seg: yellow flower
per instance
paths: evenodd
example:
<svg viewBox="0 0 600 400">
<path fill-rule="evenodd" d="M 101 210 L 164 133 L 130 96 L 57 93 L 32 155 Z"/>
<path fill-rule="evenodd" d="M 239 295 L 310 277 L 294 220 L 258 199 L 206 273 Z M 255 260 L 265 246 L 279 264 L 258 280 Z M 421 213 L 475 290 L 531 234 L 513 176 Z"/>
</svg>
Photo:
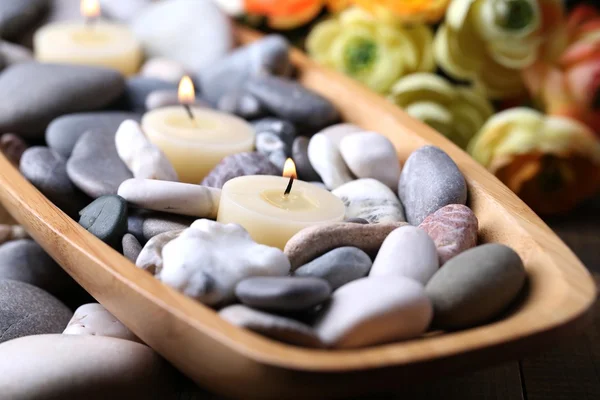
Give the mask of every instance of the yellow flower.
<svg viewBox="0 0 600 400">
<path fill-rule="evenodd" d="M 403 21 L 410 22 L 426 21 L 427 22 L 437 22 L 442 18 L 448 6 L 450 0 L 350 0 L 355 4 L 371 12 L 375 13 L 379 12 L 383 9 L 392 13 Z"/>
<path fill-rule="evenodd" d="M 471 139 L 479 130 L 494 111 L 490 102 L 480 94 L 469 88 L 455 85 L 432 73 L 415 73 L 402 78 L 395 84 L 391 90 L 390 100 L 402 108 L 410 115 L 424 122 L 444 135 L 464 149 Z"/>
<path fill-rule="evenodd" d="M 594 194 L 600 187 L 600 143 L 586 126 L 575 120 L 566 117 L 546 116 L 534 110 L 525 108 L 514 108 L 499 113 L 490 118 L 469 145 L 469 153 L 508 186 L 536 211 L 543 214 L 566 212 L 579 202 Z"/>
<path fill-rule="evenodd" d="M 350 76 L 363 83 L 378 92 L 385 93 L 401 76 L 418 71 L 432 71 L 435 67 L 432 50 L 433 35 L 430 28 L 422 24 L 416 24 L 409 27 L 403 27 L 399 24 L 377 18 L 363 10 L 358 8 L 351 8 L 330 19 L 317 24 L 310 33 L 307 39 L 306 46 L 309 54 L 318 62 Z"/>
<path fill-rule="evenodd" d="M 535 63 L 545 35 L 560 22 L 563 7 L 561 0 L 453 0 L 448 9 L 444 23 L 440 26 L 435 39 L 434 50 L 437 62 L 447 73 L 455 78 L 471 81 L 491 98 L 504 98 L 519 95 L 525 90 L 519 70 Z"/>
</svg>

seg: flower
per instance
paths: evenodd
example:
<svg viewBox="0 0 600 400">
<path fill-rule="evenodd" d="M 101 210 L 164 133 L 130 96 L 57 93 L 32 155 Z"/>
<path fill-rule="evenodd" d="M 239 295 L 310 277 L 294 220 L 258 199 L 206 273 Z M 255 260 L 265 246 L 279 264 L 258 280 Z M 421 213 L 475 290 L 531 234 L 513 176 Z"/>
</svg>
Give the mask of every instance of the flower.
<svg viewBox="0 0 600 400">
<path fill-rule="evenodd" d="M 357 5 L 371 12 L 376 13 L 382 10 L 389 11 L 402 20 L 408 22 L 437 22 L 442 18 L 448 6 L 450 0 L 364 0 L 351 0 L 353 4 Z"/>
<path fill-rule="evenodd" d="M 505 98 L 519 95 L 525 90 L 519 70 L 534 63 L 545 36 L 561 22 L 563 7 L 561 0 L 453 0 L 448 9 L 444 23 L 440 27 L 435 38 L 434 51 L 436 60 L 445 72 L 455 78 L 470 81 L 492 98 Z"/>
<path fill-rule="evenodd" d="M 583 122 L 600 136 L 600 13 L 593 7 L 583 5 L 574 9 L 570 14 L 566 24 L 553 35 L 544 47 L 543 54 L 537 62 L 523 71 L 523 76 L 529 92 L 533 95 L 548 114 L 567 116 Z"/>
<path fill-rule="evenodd" d="M 328 6 L 331 12 L 335 12 L 347 7 L 349 0 L 244 0 L 244 9 L 248 13 L 267 17 L 268 24 L 271 28 L 281 30 L 292 29 L 303 25 L 311 21 L 319 15 L 324 6 Z"/>
<path fill-rule="evenodd" d="M 546 116 L 534 110 L 526 108 L 513 108 L 499 113 L 491 117 L 469 144 L 469 153 L 516 193 L 537 212 L 544 214 L 567 212 L 579 202 L 594 194 L 600 187 L 600 143 L 586 126 L 570 118 L 555 116 Z"/>
<path fill-rule="evenodd" d="M 380 93 L 386 93 L 401 76 L 418 71 L 432 71 L 435 67 L 432 50 L 433 35 L 430 28 L 422 24 L 415 24 L 409 27 L 403 27 L 396 23 L 378 18 L 359 8 L 350 8 L 332 18 L 317 24 L 309 34 L 306 44 L 308 52 L 316 61 L 352 77 Z"/>
<path fill-rule="evenodd" d="M 389 99 L 397 105 L 401 107 L 411 116 L 424 122 L 444 135 L 464 149 L 471 139 L 479 130 L 494 111 L 492 105 L 484 96 L 469 88 L 452 84 L 443 78 L 431 73 L 414 73 L 400 79 L 393 87 Z"/>
</svg>

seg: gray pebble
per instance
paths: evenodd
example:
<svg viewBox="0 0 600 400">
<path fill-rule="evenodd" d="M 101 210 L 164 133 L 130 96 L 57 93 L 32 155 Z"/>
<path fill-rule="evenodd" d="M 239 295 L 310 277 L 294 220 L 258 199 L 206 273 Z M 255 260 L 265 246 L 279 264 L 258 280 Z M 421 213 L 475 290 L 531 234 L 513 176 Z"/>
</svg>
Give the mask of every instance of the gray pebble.
<svg viewBox="0 0 600 400">
<path fill-rule="evenodd" d="M 67 273 L 36 243 L 33 240 L 25 239 L 11 241 L 0 246 L 0 280 L 5 280 L 9 279 L 24 282 L 35 286 L 47 291 L 51 294 L 60 298 L 77 287 L 77 285 Z"/>
<path fill-rule="evenodd" d="M 102 111 L 96 112 L 79 113 L 64 115 L 57 118 L 52 121 L 46 130 L 45 138 L 49 147 L 66 157 L 70 156 L 77 142 L 81 136 L 89 130 L 93 130 L 97 131 L 101 134 L 109 136 L 114 139 L 115 134 L 122 122 L 126 120 L 131 120 L 140 121 L 141 114 L 125 112 L 111 112 Z"/>
<path fill-rule="evenodd" d="M 270 133 L 278 137 L 281 142 L 285 144 L 284 150 L 287 156 L 292 153 L 292 146 L 296 136 L 296 130 L 293 124 L 287 121 L 276 118 L 268 117 L 259 120 L 253 121 L 252 124 L 257 135 L 265 133 Z"/>
<path fill-rule="evenodd" d="M 68 113 L 97 110 L 106 107 L 121 95 L 124 89 L 124 80 L 120 73 L 113 69 L 75 65 L 46 64 L 32 62 L 16 64 L 9 67 L 0 76 L 0 98 L 11 99 L 0 108 L 0 132 L 14 132 L 28 138 L 41 138 L 48 124 L 55 118 Z"/>
<path fill-rule="evenodd" d="M 255 145 L 258 152 L 266 156 L 272 164 L 276 166 L 279 170 L 283 170 L 287 157 L 285 144 L 275 133 L 267 132 L 256 133 L 256 141 Z"/>
<path fill-rule="evenodd" d="M 25 336 L 52 333 L 61 333 L 67 325 L 73 314 L 64 304 L 45 291 L 30 284 L 13 280 L 0 280 L 0 343 Z"/>
<path fill-rule="evenodd" d="M 140 112 L 145 112 L 147 98 L 153 91 L 162 90 L 177 91 L 177 85 L 171 82 L 164 81 L 159 79 L 135 76 L 127 79 L 125 91 L 122 97 L 119 101 L 118 107 L 129 111 Z"/>
<path fill-rule="evenodd" d="M 251 330 L 276 340 L 305 347 L 323 347 L 323 345 L 312 328 L 305 324 L 295 320 L 281 316 L 271 314 L 253 309 L 244 305 L 232 305 L 219 310 L 219 316 L 234 325 Z"/>
<path fill-rule="evenodd" d="M 233 90 L 223 95 L 219 100 L 216 107 L 221 111 L 239 116 L 240 117 L 248 120 L 258 118 L 267 113 L 265 109 L 256 97 L 242 90 Z"/>
<path fill-rule="evenodd" d="M 33 61 L 34 57 L 32 51 L 25 47 L 18 44 L 13 43 L 5 41 L 0 41 L 0 54 L 4 60 L 6 65 L 11 65 L 24 62 L 28 62 Z"/>
<path fill-rule="evenodd" d="M 484 323 L 496 316 L 505 309 L 519 294 L 526 281 L 526 274 L 522 260 L 516 252 L 509 247 L 499 244 L 486 244 L 468 250 L 449 260 L 431 279 L 426 287 L 426 293 L 433 303 L 434 311 L 434 326 L 444 329 L 460 329 Z"/>
<path fill-rule="evenodd" d="M 169 106 L 179 106 L 180 104 L 177 90 L 170 90 L 156 90 L 147 95 L 145 102 L 145 108 L 148 110 L 152 110 Z M 200 97 L 196 96 L 194 104 L 196 106 L 207 108 L 211 108 L 210 104 L 205 101 Z"/>
<path fill-rule="evenodd" d="M 141 209 L 133 209 L 129 211 L 128 222 L 128 226 L 127 231 L 134 236 L 141 244 L 145 244 L 146 241 L 144 237 L 143 230 L 143 225 L 145 217 L 150 213 L 145 210 Z"/>
<path fill-rule="evenodd" d="M 75 146 L 71 157 L 67 163 L 67 172 L 72 182 L 80 189 L 90 197 L 95 198 L 105 195 L 116 194 L 121 183 L 124 181 L 133 177 L 131 172 L 118 155 L 114 139 L 115 138 L 108 135 L 104 135 L 99 131 L 87 131 L 79 140 Z"/>
<path fill-rule="evenodd" d="M 299 179 L 306 181 L 321 181 L 321 178 L 312 166 L 308 157 L 308 146 L 310 139 L 304 136 L 299 136 L 294 141 L 292 147 L 292 157 L 295 163 Z"/>
<path fill-rule="evenodd" d="M 138 257 L 142 250 L 142 246 L 138 240 L 132 234 L 126 233 L 122 239 L 122 243 L 123 255 L 132 262 L 135 263 Z"/>
<path fill-rule="evenodd" d="M 10 1 L 0 1 L 0 36 L 7 39 L 14 40 L 19 38 L 19 36 L 31 28 L 47 9 L 50 0 L 26 0 Z"/>
<path fill-rule="evenodd" d="M 292 123 L 312 130 L 317 130 L 332 124 L 338 120 L 340 116 L 337 110 L 331 102 L 318 94 L 307 89 L 297 82 L 284 78 L 273 76 L 258 76 L 247 81 L 245 89 L 258 98 L 267 109 L 275 115 Z"/>
<path fill-rule="evenodd" d="M 328 299 L 331 293 L 331 288 L 326 280 L 314 277 L 251 277 L 240 282 L 235 289 L 235 293 L 238 299 L 244 304 L 250 307 L 276 312 L 291 312 L 308 310 L 322 303 Z"/>
<path fill-rule="evenodd" d="M 23 139 L 17 135 L 9 133 L 6 133 L 0 136 L 0 150 L 14 165 L 18 166 L 21 158 L 23 154 L 27 148 L 27 145 Z"/>
<path fill-rule="evenodd" d="M 216 104 L 225 95 L 241 88 L 250 77 L 263 74 L 286 75 L 290 69 L 290 64 L 288 54 L 288 41 L 281 35 L 270 35 L 249 45 L 241 47 L 219 61 L 202 69 L 198 75 L 204 96 L 209 102 Z"/>
<path fill-rule="evenodd" d="M 372 262 L 369 256 L 363 251 L 354 247 L 341 247 L 336 249 L 332 250 L 295 270 L 293 275 L 301 277 L 315 277 L 325 279 L 334 290 L 354 280 L 367 276 L 372 266 Z"/>
<path fill-rule="evenodd" d="M 147 241 L 156 236 L 163 233 L 176 230 L 180 230 L 188 228 L 197 218 L 180 215 L 156 212 L 157 213 L 150 213 L 144 216 L 143 220 L 142 229 L 143 238 Z"/>
<path fill-rule="evenodd" d="M 411 225 L 418 225 L 429 215 L 448 204 L 465 204 L 467 199 L 467 189 L 465 179 L 455 163 L 445 152 L 434 146 L 425 146 L 411 153 L 401 173 L 398 190 L 400 198 L 405 209 L 407 220 Z"/>
<path fill-rule="evenodd" d="M 280 175 L 281 171 L 273 164 L 269 160 L 265 155 L 257 152 L 247 152 L 231 155 L 226 157 L 202 180 L 202 185 L 217 188 L 222 188 L 225 183 L 229 180 L 240 176 L 255 175 Z"/>
<path fill-rule="evenodd" d="M 36 146 L 30 148 L 25 151 L 20 161 L 20 172 L 39 190 L 51 201 L 71 217 L 75 217 L 80 209 L 86 205 L 88 201 L 84 195 L 77 191 L 75 187 L 69 178 L 66 169 L 66 159 L 58 153 L 47 147 Z"/>
<path fill-rule="evenodd" d="M 100 197 L 80 211 L 80 216 L 79 223 L 88 231 L 106 243 L 113 247 L 118 248 L 127 230 L 127 202 L 119 196 L 113 195 L 109 195 Z"/>
</svg>

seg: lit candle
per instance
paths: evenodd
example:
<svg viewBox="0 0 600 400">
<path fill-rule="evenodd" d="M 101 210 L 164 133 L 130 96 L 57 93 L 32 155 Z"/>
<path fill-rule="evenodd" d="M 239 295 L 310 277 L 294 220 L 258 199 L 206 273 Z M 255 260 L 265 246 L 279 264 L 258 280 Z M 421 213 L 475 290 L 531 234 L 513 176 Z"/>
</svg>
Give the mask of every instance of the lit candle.
<svg viewBox="0 0 600 400">
<path fill-rule="evenodd" d="M 98 20 L 101 12 L 98 0 L 81 0 L 81 13 L 86 19 L 86 23 L 74 21 L 62 22 L 45 25 L 34 34 L 34 46 L 35 56 L 37 61 L 68 64 L 79 64 L 112 68 L 127 76 L 134 75 L 139 69 L 142 58 L 141 46 L 127 26 Z"/>
<path fill-rule="evenodd" d="M 204 108 L 191 106 L 195 101 L 195 93 L 193 84 L 190 78 L 186 76 L 181 81 L 179 87 L 179 100 L 182 106 L 173 106 L 157 109 L 146 113 L 142 120 L 142 127 L 150 141 L 162 150 L 174 167 L 181 181 L 189 183 L 200 183 L 205 176 L 226 156 L 242 152 L 252 151 L 254 147 L 255 132 L 251 125 L 242 119 L 232 115 Z"/>
<path fill-rule="evenodd" d="M 259 243 L 283 249 L 288 240 L 299 231 L 309 226 L 319 224 L 337 222 L 343 220 L 345 212 L 345 206 L 341 200 L 327 191 L 313 184 L 301 181 L 294 180 L 296 176 L 295 165 L 289 158 L 284 167 L 284 177 L 270 176 L 245 176 L 232 179 L 225 184 L 222 189 L 217 221 L 224 223 L 237 223 L 244 227 L 255 241 Z"/>
</svg>

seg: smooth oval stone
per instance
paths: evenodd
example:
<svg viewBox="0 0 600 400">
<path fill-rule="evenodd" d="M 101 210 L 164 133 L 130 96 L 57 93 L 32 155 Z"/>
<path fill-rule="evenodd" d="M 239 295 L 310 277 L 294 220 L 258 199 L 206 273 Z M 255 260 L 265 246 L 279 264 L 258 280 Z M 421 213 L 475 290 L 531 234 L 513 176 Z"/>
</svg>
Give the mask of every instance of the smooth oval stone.
<svg viewBox="0 0 600 400">
<path fill-rule="evenodd" d="M 112 139 L 122 122 L 126 120 L 134 120 L 139 122 L 141 115 L 137 113 L 121 112 L 111 112 L 102 111 L 98 112 L 78 113 L 60 116 L 52 121 L 46 130 L 45 138 L 49 147 L 66 157 L 70 156 L 77 142 L 83 134 L 91 130 L 97 131 L 100 134 L 110 136 Z"/>
<path fill-rule="evenodd" d="M 129 179 L 121 184 L 118 190 L 118 195 L 134 206 L 146 209 L 151 210 L 198 217 L 216 219 L 220 200 L 221 190 L 215 188 L 187 183 L 163 181 L 148 179 Z"/>
<path fill-rule="evenodd" d="M 136 342 L 140 342 L 139 338 L 124 325 L 103 306 L 97 303 L 91 303 L 80 306 L 76 309 L 63 334 L 76 335 L 86 335 L 112 337 Z"/>
<path fill-rule="evenodd" d="M 163 260 L 162 251 L 164 246 L 171 241 L 180 236 L 183 231 L 184 230 L 170 231 L 160 234 L 150 239 L 143 248 L 135 263 L 137 267 L 154 275 L 157 275 L 161 273 L 163 266 Z"/>
<path fill-rule="evenodd" d="M 245 119 L 250 120 L 264 116 L 267 112 L 258 99 L 254 96 L 240 89 L 236 90 L 233 90 L 221 96 L 217 103 L 217 109 L 226 113 L 233 114 Z"/>
<path fill-rule="evenodd" d="M 142 224 L 142 233 L 144 240 L 149 240 L 155 236 L 166 232 L 185 229 L 189 227 L 198 218 L 167 213 L 153 212 L 144 216 Z"/>
<path fill-rule="evenodd" d="M 20 162 L 20 170 L 24 177 L 28 180 L 52 202 L 71 217 L 75 217 L 80 209 L 86 205 L 88 199 L 76 190 L 67 173 L 67 162 L 65 158 L 48 147 L 35 146 L 28 149 L 24 152 Z"/>
<path fill-rule="evenodd" d="M 305 181 L 321 181 L 321 178 L 311 165 L 308 154 L 309 138 L 304 136 L 299 136 L 294 141 L 292 147 L 292 157 L 296 165 L 298 178 Z"/>
<path fill-rule="evenodd" d="M 23 282 L 12 280 L 0 280 L 0 343 L 24 336 L 37 335 L 47 333 L 59 333 L 63 331 L 72 316 L 72 312 L 62 303 L 44 290 Z M 4 357 L 0 356 L 0 362 L 4 361 Z M 2 396 L 7 393 L 3 389 Z"/>
<path fill-rule="evenodd" d="M 468 206 L 452 204 L 443 207 L 426 218 L 418 227 L 422 229 L 433 239 L 436 245 L 441 266 L 451 258 L 477 245 L 478 227 L 478 219 Z"/>
<path fill-rule="evenodd" d="M 365 132 L 363 133 L 355 133 L 343 138 L 340 143 L 340 152 L 346 164 L 352 173 L 359 178 L 373 178 L 383 183 L 396 193 L 401 171 L 400 162 L 397 155 L 396 149 L 390 140 L 384 136 L 373 132 Z"/>
<path fill-rule="evenodd" d="M 146 111 L 147 98 L 152 93 L 156 91 L 162 90 L 177 91 L 177 84 L 158 79 L 135 76 L 134 77 L 128 78 L 126 82 L 126 87 L 122 97 L 118 101 L 117 107 L 121 109 L 142 113 Z"/>
<path fill-rule="evenodd" d="M 5 156 L 13 165 L 18 166 L 21 158 L 23 154 L 27 148 L 27 144 L 18 136 L 10 133 L 6 133 L 0 136 L 0 150 Z"/>
<path fill-rule="evenodd" d="M 21 0 L 17 1 L 4 1 L 0 2 L 0 37 L 12 40 L 18 39 L 20 35 L 29 30 L 46 10 L 48 6 L 49 0 Z"/>
<path fill-rule="evenodd" d="M 18 225 L 14 225 L 0 224 L 0 245 L 10 241 L 22 239 L 27 239 L 31 237 L 29 235 L 22 226 Z"/>
<path fill-rule="evenodd" d="M 409 226 L 405 226 L 397 229 L 390 233 L 383 243 L 374 262 L 369 275 L 370 277 L 385 276 L 401 276 L 410 278 L 425 285 L 438 270 L 439 266 L 437 251 L 435 244 L 426 232 L 417 227 Z"/>
<path fill-rule="evenodd" d="M 285 143 L 275 134 L 271 132 L 262 132 L 256 134 L 256 141 L 255 145 L 258 152 L 266 156 L 272 164 L 276 166 L 279 170 L 283 170 L 287 158 L 286 147 Z"/>
<path fill-rule="evenodd" d="M 285 75 L 289 72 L 291 67 L 288 54 L 289 50 L 289 43 L 283 36 L 272 34 L 251 44 L 239 48 L 220 60 L 200 70 L 198 76 L 202 89 L 203 94 L 208 101 L 216 105 L 225 94 L 240 90 L 249 78 L 262 74 Z"/>
<path fill-rule="evenodd" d="M 124 79 L 118 71 L 106 68 L 73 65 L 46 64 L 32 62 L 12 65 L 0 75 L 0 98 L 10 99 L 10 106 L 0 107 L 0 132 L 15 132 L 27 138 L 42 138 L 46 128 L 52 120 L 64 114 L 102 109 L 107 106 L 121 95 L 124 89 Z"/>
<path fill-rule="evenodd" d="M 282 316 L 270 314 L 265 312 L 253 309 L 244 305 L 232 305 L 219 310 L 219 316 L 234 325 L 245 328 L 271 338 L 283 342 L 308 347 L 323 347 L 321 342 L 312 328 L 304 323 Z"/>
<path fill-rule="evenodd" d="M 449 204 L 465 204 L 467 199 L 467 189 L 465 179 L 455 163 L 445 152 L 435 146 L 424 146 L 411 154 L 405 164 L 400 176 L 398 192 L 404 208 L 407 220 L 411 225 L 419 225 L 428 215 Z"/>
<path fill-rule="evenodd" d="M 163 2 L 157 2 L 145 8 L 131 21 L 131 26 L 135 35 L 142 44 L 147 57 L 160 57 L 169 59 L 179 62 L 189 71 L 200 71 L 212 65 L 226 55 L 234 45 L 234 40 L 231 23 L 228 18 L 212 0 L 172 0 Z M 161 27 L 159 32 L 156 27 Z"/>
<path fill-rule="evenodd" d="M 185 69 L 179 62 L 165 58 L 152 58 L 145 62 L 140 71 L 140 76 L 147 78 L 160 79 L 160 80 L 177 84 L 179 83 L 183 76 L 187 75 L 187 71 Z"/>
<path fill-rule="evenodd" d="M 232 155 L 225 157 L 204 179 L 201 184 L 205 186 L 221 189 L 225 183 L 231 179 L 241 176 L 254 175 L 280 175 L 281 171 L 273 164 L 269 160 L 265 155 L 257 152 L 246 152 Z"/>
<path fill-rule="evenodd" d="M 319 278 L 311 277 L 251 277 L 240 282 L 235 289 L 235 295 L 242 303 L 250 307 L 269 311 L 280 312 L 288 312 L 308 310 L 322 303 L 328 299 L 331 293 L 331 288 L 327 281 Z"/>
<path fill-rule="evenodd" d="M 315 131 L 336 122 L 341 117 L 334 105 L 328 100 L 314 92 L 307 89 L 297 82 L 277 76 L 260 75 L 247 81 L 244 88 L 259 99 L 264 106 L 273 114 L 294 124 Z"/>
<path fill-rule="evenodd" d="M 11 65 L 19 63 L 30 62 L 34 60 L 33 54 L 31 50 L 24 46 L 6 41 L 0 41 L 0 57 L 2 57 L 7 65 Z"/>
<path fill-rule="evenodd" d="M 433 313 L 431 303 L 427 297 L 423 288 L 419 283 L 407 278 L 392 276 L 384 277 L 371 277 L 359 279 L 344 285 L 333 293 L 331 300 L 322 310 L 314 326 L 321 340 L 329 347 L 342 348 L 353 348 L 414 338 L 424 333 L 430 324 Z"/>
<path fill-rule="evenodd" d="M 40 288 L 60 298 L 77 288 L 77 284 L 72 279 L 37 243 L 29 239 L 22 239 L 8 242 L 0 246 L 0 280 L 13 280 L 27 283 Z"/>
<path fill-rule="evenodd" d="M 335 146 L 339 148 L 341 142 L 345 137 L 359 133 L 364 132 L 364 130 L 356 125 L 349 123 L 339 123 L 328 127 L 322 130 L 318 133 L 322 134 L 326 136 L 332 141 Z"/>
<path fill-rule="evenodd" d="M 459 329 L 473 326 L 484 323 L 495 317 L 509 306 L 518 296 L 526 281 L 526 272 L 522 261 L 518 254 L 509 247 L 499 244 L 486 244 L 466 251 L 448 261 L 431 279 L 426 287 L 426 291 L 433 304 L 434 310 L 434 325 L 439 328 L 446 329 Z"/>
<path fill-rule="evenodd" d="M 295 270 L 293 274 L 299 277 L 317 277 L 325 280 L 330 284 L 332 291 L 352 281 L 366 276 L 370 271 L 372 264 L 370 257 L 363 250 L 353 247 L 341 247 L 328 252 Z"/>
<path fill-rule="evenodd" d="M 103 135 L 100 131 L 88 131 L 79 139 L 67 164 L 67 173 L 72 182 L 81 190 L 89 196 L 93 198 L 97 198 L 104 195 L 116 194 L 122 182 L 133 177 L 132 173 L 120 158 L 117 152 L 115 143 L 114 136 Z"/>
<path fill-rule="evenodd" d="M 394 230 L 407 224 L 403 222 L 375 224 L 362 225 L 353 223 L 342 222 L 340 223 L 316 225 L 306 228 L 300 231 L 291 238 L 286 245 L 284 251 L 290 260 L 293 270 L 336 248 L 348 246 L 359 248 L 374 258 L 379 250 L 386 237 Z"/>
<path fill-rule="evenodd" d="M 121 243 L 123 237 L 127 231 L 127 202 L 119 196 L 113 195 L 109 195 L 100 197 L 79 212 L 80 215 L 79 224 L 83 226 L 86 230 L 113 247 L 117 248 Z"/>
<path fill-rule="evenodd" d="M 147 95 L 145 102 L 145 108 L 150 111 L 155 109 L 160 108 L 171 106 L 178 106 L 182 103 L 180 103 L 177 90 L 167 89 L 169 90 L 157 90 L 153 91 Z M 211 108 L 210 104 L 209 104 L 200 97 L 196 95 L 195 101 L 193 105 L 196 106 L 206 108 Z"/>
<path fill-rule="evenodd" d="M 146 240 L 143 233 L 143 225 L 145 216 L 151 212 L 145 210 L 139 209 L 130 209 L 128 215 L 128 233 L 132 234 L 141 244 L 145 244 Z"/>
<path fill-rule="evenodd" d="M 340 153 L 338 148 L 327 136 L 320 134 L 316 134 L 311 139 L 308 145 L 308 157 L 311 165 L 329 189 L 334 189 L 355 179 L 354 178 L 345 163 Z"/>
<path fill-rule="evenodd" d="M 370 223 L 381 223 L 405 221 L 404 211 L 399 199 L 391 189 L 384 184 L 374 179 L 360 179 L 343 184 L 332 191 L 332 193 L 343 201 L 346 207 L 346 218 L 362 218 L 366 220 Z"/>
<path fill-rule="evenodd" d="M 97 400 L 110 398 L 115 399 L 169 399 L 175 396 L 173 372 L 170 366 L 148 346 L 128 340 L 107 337 L 87 335 L 66 335 L 56 334 L 25 337 L 0 345 L 0 385 L 3 389 L 2 395 L 9 399 L 82 399 Z"/>
<path fill-rule="evenodd" d="M 134 263 L 135 263 L 142 249 L 142 246 L 135 236 L 127 232 L 122 239 L 122 243 L 123 255 L 129 260 Z"/>
</svg>

